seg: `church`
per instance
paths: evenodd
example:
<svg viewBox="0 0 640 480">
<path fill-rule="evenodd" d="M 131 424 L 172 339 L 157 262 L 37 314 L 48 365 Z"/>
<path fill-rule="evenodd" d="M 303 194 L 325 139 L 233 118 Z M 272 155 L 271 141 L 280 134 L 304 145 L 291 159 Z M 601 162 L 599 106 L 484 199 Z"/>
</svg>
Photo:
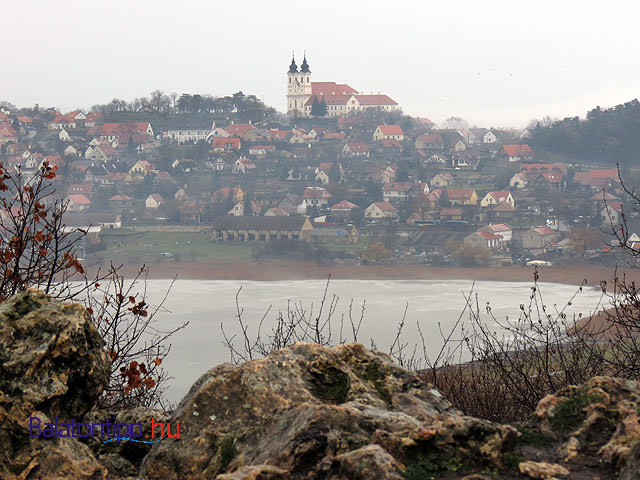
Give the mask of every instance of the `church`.
<svg viewBox="0 0 640 480">
<path fill-rule="evenodd" d="M 305 55 L 299 69 L 293 56 L 287 75 L 287 112 L 290 117 L 308 117 L 317 115 L 336 116 L 344 116 L 354 112 L 365 111 L 371 109 L 378 109 L 386 111 L 394 111 L 399 109 L 398 103 L 385 94 L 363 94 L 346 84 L 338 84 L 334 82 L 312 82 L 310 69 Z"/>
</svg>

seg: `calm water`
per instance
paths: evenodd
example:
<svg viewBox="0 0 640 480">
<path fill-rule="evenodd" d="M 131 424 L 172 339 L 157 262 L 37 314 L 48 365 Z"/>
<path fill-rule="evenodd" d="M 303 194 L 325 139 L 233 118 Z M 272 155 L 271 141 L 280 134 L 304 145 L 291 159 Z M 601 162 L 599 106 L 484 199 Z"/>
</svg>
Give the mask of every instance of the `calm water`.
<svg viewBox="0 0 640 480">
<path fill-rule="evenodd" d="M 174 285 L 165 304 L 166 311 L 157 314 L 158 329 L 168 329 L 188 320 L 190 325 L 173 337 L 171 354 L 164 363 L 171 376 L 168 398 L 172 401 L 179 401 L 196 379 L 210 368 L 230 360 L 229 352 L 222 344 L 221 323 L 228 335 L 239 334 L 235 301 L 236 293 L 242 287 L 239 299 L 243 319 L 249 327 L 249 332 L 255 334 L 259 322 L 269 308 L 263 327 L 263 334 L 273 325 L 278 311 L 286 311 L 288 302 L 302 304 L 304 310 L 317 312 L 327 281 L 281 281 L 275 282 L 178 280 Z M 325 308 L 334 294 L 338 297 L 332 331 L 336 340 L 339 335 L 340 319 L 344 318 L 343 335 L 348 341 L 352 340 L 351 329 L 348 319 L 349 304 L 353 298 L 354 320 L 359 319 L 362 302 L 366 300 L 366 308 L 358 339 L 367 346 L 372 337 L 380 350 L 388 351 L 407 305 L 404 340 L 413 344 L 419 339 L 416 324 L 420 324 L 430 354 L 434 354 L 443 343 L 439 332 L 438 321 L 443 331 L 448 331 L 461 314 L 465 303 L 463 294 L 469 292 L 472 281 L 412 281 L 335 280 L 330 283 Z M 481 310 L 485 310 L 486 301 L 490 303 L 496 318 L 517 317 L 520 304 L 528 304 L 531 291 L 531 283 L 476 282 L 475 286 Z M 546 305 L 562 307 L 576 291 L 576 287 L 558 284 L 540 284 Z M 585 288 L 567 311 L 571 314 L 581 312 L 584 316 L 596 308 L 601 297 L 599 289 Z M 160 301 L 170 284 L 169 280 L 150 280 L 147 285 L 151 303 Z"/>
</svg>

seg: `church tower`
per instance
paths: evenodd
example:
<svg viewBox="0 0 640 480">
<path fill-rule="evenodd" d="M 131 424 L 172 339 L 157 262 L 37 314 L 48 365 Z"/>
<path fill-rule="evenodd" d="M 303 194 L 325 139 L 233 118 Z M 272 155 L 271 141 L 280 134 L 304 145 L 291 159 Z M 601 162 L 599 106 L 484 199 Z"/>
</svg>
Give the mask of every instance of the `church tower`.
<svg viewBox="0 0 640 480">
<path fill-rule="evenodd" d="M 299 71 L 293 56 L 287 75 L 287 114 L 294 117 L 302 117 L 306 116 L 304 105 L 312 94 L 311 77 L 311 72 L 305 55 Z"/>
</svg>

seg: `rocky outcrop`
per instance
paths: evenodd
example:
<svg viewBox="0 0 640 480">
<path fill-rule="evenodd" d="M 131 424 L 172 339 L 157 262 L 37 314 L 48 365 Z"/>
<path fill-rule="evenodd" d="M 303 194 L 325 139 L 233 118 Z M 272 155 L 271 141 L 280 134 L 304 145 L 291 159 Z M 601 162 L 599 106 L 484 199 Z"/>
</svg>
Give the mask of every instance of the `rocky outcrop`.
<svg viewBox="0 0 640 480">
<path fill-rule="evenodd" d="M 65 304 L 53 301 L 42 292 L 30 290 L 11 298 L 0 306 L 0 479 L 56 479 L 97 479 L 106 477 L 106 468 L 99 463 L 89 448 L 73 438 L 30 438 L 30 417 L 37 417 L 42 423 L 78 421 L 90 410 L 107 383 L 110 363 L 102 347 L 104 343 L 81 305 Z"/>
<path fill-rule="evenodd" d="M 408 472 L 416 478 L 449 470 L 498 469 L 502 467 L 502 453 L 511 449 L 517 436 L 515 428 L 460 415 L 438 392 L 421 381 L 418 376 L 399 367 L 384 353 L 368 351 L 360 343 L 329 348 L 311 344 L 297 344 L 262 359 L 249 362 L 240 366 L 222 365 L 211 370 L 199 379 L 174 413 L 171 422 L 180 422 L 180 441 L 169 439 L 154 446 L 143 462 L 141 476 L 150 478 L 181 479 L 219 478 L 316 478 L 320 479 L 357 478 L 399 479 Z"/>
<path fill-rule="evenodd" d="M 105 412 L 91 408 L 108 381 L 109 363 L 100 338 L 81 306 L 57 303 L 38 291 L 27 291 L 0 305 L 0 479 L 213 479 L 223 480 L 374 479 L 389 480 L 437 478 L 466 480 L 550 478 L 640 480 L 640 383 L 598 376 L 581 385 L 569 387 L 542 399 L 526 423 L 510 426 L 464 416 L 416 374 L 400 368 L 387 355 L 353 344 L 329 348 L 311 344 L 298 344 L 236 367 L 225 363 L 209 371 L 197 381 L 170 417 L 162 412 L 140 407 L 118 412 Z M 44 422 L 77 420 L 86 422 L 141 423 L 141 437 L 151 437 L 151 421 L 173 424 L 174 438 L 164 438 L 158 443 L 112 442 L 94 438 L 30 438 L 29 419 L 33 416 Z"/>
</svg>

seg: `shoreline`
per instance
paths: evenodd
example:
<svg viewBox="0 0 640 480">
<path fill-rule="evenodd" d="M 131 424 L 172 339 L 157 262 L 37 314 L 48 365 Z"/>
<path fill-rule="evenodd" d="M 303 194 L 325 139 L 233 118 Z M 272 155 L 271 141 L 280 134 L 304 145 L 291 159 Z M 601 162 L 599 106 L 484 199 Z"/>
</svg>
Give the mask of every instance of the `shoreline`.
<svg viewBox="0 0 640 480">
<path fill-rule="evenodd" d="M 240 263 L 165 261 L 146 265 L 149 269 L 148 279 L 170 279 L 174 277 L 185 280 L 237 280 L 260 281 L 304 280 L 338 279 L 371 280 L 461 280 L 484 281 L 533 282 L 534 268 L 518 266 L 494 267 L 441 267 L 422 265 L 380 265 L 358 266 L 344 265 L 322 266 L 312 262 L 281 261 L 280 260 Z M 584 280 L 588 286 L 599 286 L 604 279 L 609 285 L 615 273 L 615 268 L 590 266 L 573 265 L 564 267 L 544 267 L 538 269 L 539 282 L 561 283 L 579 286 Z M 627 281 L 640 281 L 640 270 L 628 269 L 618 269 L 618 275 L 626 275 Z M 122 267 L 121 272 L 127 279 L 133 277 L 142 266 L 129 264 Z"/>
</svg>

